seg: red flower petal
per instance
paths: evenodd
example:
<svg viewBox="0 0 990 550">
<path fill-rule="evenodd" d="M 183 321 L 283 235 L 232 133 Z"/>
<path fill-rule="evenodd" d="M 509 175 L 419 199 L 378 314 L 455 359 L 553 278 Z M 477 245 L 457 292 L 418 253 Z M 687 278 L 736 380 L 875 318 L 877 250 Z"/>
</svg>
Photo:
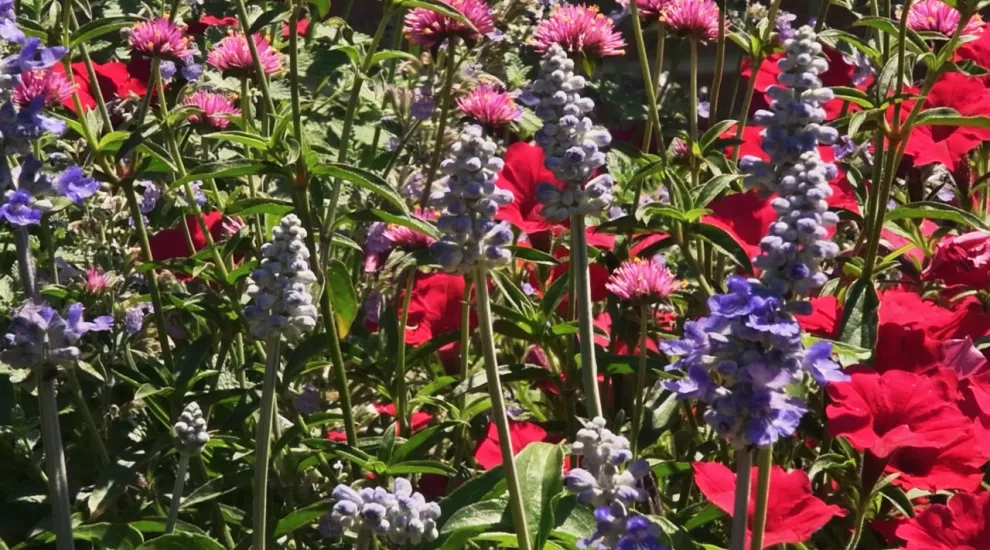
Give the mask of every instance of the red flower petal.
<svg viewBox="0 0 990 550">
<path fill-rule="evenodd" d="M 840 317 L 840 313 L 838 303 L 836 297 L 832 296 L 825 296 L 818 298 L 813 298 L 810 300 L 812 311 L 810 315 L 795 315 L 795 317 L 805 331 L 816 336 L 827 338 L 833 338 L 838 330 L 838 324 Z"/>
<path fill-rule="evenodd" d="M 162 261 L 177 258 L 187 258 L 191 256 L 185 236 L 185 232 L 179 224 L 171 228 L 158 232 L 150 237 L 151 250 L 155 261 Z M 189 229 L 195 249 L 199 251 L 206 247 L 206 239 L 200 227 L 197 217 L 191 214 L 185 217 L 184 222 Z M 222 225 L 223 215 L 217 211 L 204 214 L 204 220 L 214 241 L 220 241 L 223 236 L 223 229 Z"/>
<path fill-rule="evenodd" d="M 990 547 L 990 493 L 984 491 L 977 494 L 963 493 L 957 494 L 950 499 L 947 505 L 934 504 L 911 520 L 897 529 L 896 535 L 907 543 L 903 550 L 982 550 Z"/>
<path fill-rule="evenodd" d="M 496 219 L 509 222 L 527 234 L 549 231 L 556 225 L 543 219 L 539 214 L 541 206 L 536 197 L 536 190 L 539 183 L 549 183 L 564 189 L 565 184 L 557 180 L 551 171 L 544 166 L 544 154 L 540 147 L 532 143 L 518 142 L 508 147 L 503 158 L 505 164 L 496 182 L 497 187 L 513 192 L 513 203 L 499 208 Z"/>
<path fill-rule="evenodd" d="M 775 465 L 770 472 L 770 491 L 763 548 L 785 543 L 798 543 L 808 540 L 813 533 L 825 525 L 832 517 L 842 516 L 846 513 L 840 507 L 828 504 L 812 495 L 810 481 L 806 473 L 800 470 L 787 472 Z M 729 468 L 719 463 L 698 462 L 693 464 L 696 484 L 708 500 L 727 513 L 731 517 L 733 513 L 736 476 Z M 757 467 L 751 470 L 752 489 L 750 494 L 749 509 L 750 513 L 746 545 L 748 549 L 755 506 L 755 485 L 757 481 Z"/>
<path fill-rule="evenodd" d="M 465 285 L 463 276 L 443 273 L 417 273 L 410 301 L 407 325 L 404 332 L 406 345 L 419 346 L 443 334 L 460 330 L 461 314 L 461 307 L 464 296 Z M 472 309 L 470 321 L 472 329 L 477 326 L 477 314 Z"/>
<path fill-rule="evenodd" d="M 905 151 L 906 154 L 912 156 L 916 166 L 938 163 L 953 167 L 981 143 L 990 139 L 990 129 L 958 126 L 937 126 L 923 125 L 912 129 Z M 945 107 L 953 108 L 963 116 L 982 115 L 990 111 L 990 90 L 982 80 L 957 73 L 945 73 L 933 87 L 925 102 L 925 109 Z M 888 109 L 888 118 L 892 117 L 893 108 Z M 913 102 L 905 102 L 910 109 Z"/>
<path fill-rule="evenodd" d="M 486 437 L 479 442 L 474 452 L 475 461 L 487 471 L 502 464 L 500 441 L 497 426 L 493 423 L 489 423 Z M 531 443 L 545 441 L 547 437 L 547 432 L 537 424 L 526 421 L 515 421 L 509 420 L 509 433 L 512 445 L 513 454 L 516 455 Z"/>
<path fill-rule="evenodd" d="M 934 493 L 940 490 L 975 490 L 980 487 L 983 476 L 982 468 L 990 458 L 990 453 L 986 443 L 988 433 L 980 427 L 972 426 L 968 429 L 961 431 L 957 439 L 944 447 L 932 448 L 904 448 L 895 452 L 890 456 L 885 469 L 886 474 L 900 474 L 892 482 L 905 490 L 920 489 Z"/>
<path fill-rule="evenodd" d="M 974 231 L 963 235 L 946 237 L 939 242 L 931 262 L 922 274 L 923 281 L 939 281 L 949 286 L 958 285 L 979 290 L 990 287 L 990 236 L 983 233 Z"/>
</svg>

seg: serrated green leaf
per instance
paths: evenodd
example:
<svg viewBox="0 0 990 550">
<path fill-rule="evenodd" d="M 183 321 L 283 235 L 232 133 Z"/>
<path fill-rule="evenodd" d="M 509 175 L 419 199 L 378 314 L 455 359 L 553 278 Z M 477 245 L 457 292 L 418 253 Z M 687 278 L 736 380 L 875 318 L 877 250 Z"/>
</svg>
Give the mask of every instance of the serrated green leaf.
<svg viewBox="0 0 990 550">
<path fill-rule="evenodd" d="M 843 314 L 840 323 L 839 340 L 864 349 L 874 349 L 879 323 L 879 297 L 871 279 L 860 278 L 856 280 L 848 290 L 843 308 Z"/>
</svg>

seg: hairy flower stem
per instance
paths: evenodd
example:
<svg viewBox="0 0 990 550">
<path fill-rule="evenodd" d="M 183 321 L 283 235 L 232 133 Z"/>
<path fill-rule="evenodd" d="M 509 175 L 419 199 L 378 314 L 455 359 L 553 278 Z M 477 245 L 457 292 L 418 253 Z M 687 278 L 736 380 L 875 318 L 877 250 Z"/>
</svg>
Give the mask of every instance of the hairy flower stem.
<svg viewBox="0 0 990 550">
<path fill-rule="evenodd" d="M 579 335 L 581 366 L 585 395 L 586 415 L 591 419 L 602 415 L 602 408 L 597 377 L 598 376 L 594 344 L 594 331 L 590 285 L 588 249 L 586 235 L 586 223 L 584 214 L 571 215 L 571 237 L 572 241 L 571 256 L 572 273 L 574 277 Z"/>
<path fill-rule="evenodd" d="M 631 17 L 634 37 L 640 69 L 646 93 L 648 113 L 648 123 L 644 135 L 644 144 L 643 153 L 648 152 L 652 135 L 652 129 L 656 127 L 658 139 L 658 146 L 661 151 L 665 148 L 662 136 L 662 130 L 657 102 L 656 91 L 651 73 L 640 20 L 637 2 L 631 1 L 629 5 L 631 12 Z M 642 178 L 636 191 L 637 201 L 633 205 L 634 210 L 638 208 L 638 198 L 641 194 L 641 188 L 643 184 Z M 659 32 L 663 35 L 664 24 L 661 24 Z M 658 47 L 662 49 L 662 38 Z M 657 66 L 658 76 L 661 68 Z M 661 159 L 666 158 L 662 154 Z"/>
<path fill-rule="evenodd" d="M 337 163 L 346 163 L 352 135 L 354 119 L 360 102 L 361 91 L 364 81 L 363 77 L 371 67 L 374 55 L 377 51 L 393 13 L 391 9 L 386 7 L 372 40 L 368 46 L 359 71 L 355 73 L 339 139 L 337 159 Z M 333 239 L 333 230 L 336 220 L 336 215 L 342 183 L 341 178 L 334 178 L 323 219 L 323 224 L 321 233 L 322 245 L 322 260 L 321 267 L 324 271 Z"/>
<path fill-rule="evenodd" d="M 528 523 L 523 503 L 523 495 L 517 474 L 503 393 L 503 389 L 499 374 L 495 346 L 490 299 L 487 286 L 487 269 L 483 266 L 477 268 L 475 275 L 476 287 L 476 304 L 478 313 L 482 347 L 487 378 L 487 388 L 492 401 L 492 409 L 493 419 L 497 427 L 504 471 L 509 494 L 509 501 L 514 527 L 520 550 L 534 550 L 529 535 Z"/>
<path fill-rule="evenodd" d="M 772 33 L 775 28 L 777 16 L 780 8 L 781 0 L 774 0 L 768 15 L 768 23 L 760 43 L 764 49 L 756 53 L 751 59 L 752 74 L 749 79 L 740 112 L 736 138 L 737 140 L 741 140 L 746 126 L 748 124 L 749 112 L 754 94 L 756 81 L 756 73 L 761 65 L 765 57 L 765 49 L 770 40 Z M 734 150 L 732 160 L 738 162 L 742 148 L 737 146 Z"/>
<path fill-rule="evenodd" d="M 423 194 L 421 198 L 421 205 L 427 205 L 432 191 L 433 184 L 443 156 L 444 135 L 446 131 L 447 123 L 452 102 L 452 92 L 454 77 L 456 70 L 456 46 L 458 41 L 454 38 L 450 38 L 447 43 L 446 56 L 445 80 L 441 93 L 441 103 L 436 136 L 430 164 L 426 176 Z"/>
<path fill-rule="evenodd" d="M 711 125 L 719 121 L 717 117 L 725 62 L 726 26 L 726 10 L 723 6 L 719 11 L 719 24 L 718 35 L 716 45 L 716 54 L 713 81 L 710 96 L 710 113 L 708 119 Z M 831 0 L 822 0 L 827 3 Z"/>
<path fill-rule="evenodd" d="M 397 415 L 401 433 L 407 437 L 411 434 L 408 405 L 409 398 L 406 380 L 406 344 L 404 336 L 400 336 L 398 344 L 398 353 L 394 375 L 396 392 L 395 402 Z M 406 271 L 406 281 L 399 319 L 399 334 L 404 335 L 408 324 L 409 308 L 416 274 L 416 270 L 413 268 Z"/>
<path fill-rule="evenodd" d="M 630 436 L 630 446 L 633 457 L 637 456 L 639 436 L 643 421 L 644 407 L 644 392 L 647 370 L 647 357 L 646 342 L 648 334 L 648 320 L 649 306 L 644 303 L 639 306 L 640 335 L 638 345 L 638 368 L 634 393 L 635 401 L 632 422 L 632 430 Z"/>
<path fill-rule="evenodd" d="M 272 436 L 272 429 L 276 407 L 276 388 L 281 357 L 281 334 L 269 338 L 266 344 L 267 356 L 262 389 L 262 398 L 257 427 L 255 453 L 255 475 L 253 509 L 253 550 L 265 550 L 267 542 L 266 528 L 267 510 L 269 461 Z"/>
<path fill-rule="evenodd" d="M 698 126 L 698 38 L 692 35 L 689 39 L 690 59 L 689 82 L 689 130 L 691 167 L 692 189 L 697 189 L 700 185 L 700 160 L 695 154 L 695 150 L 698 146 L 699 133 Z"/>
<path fill-rule="evenodd" d="M 657 30 L 657 38 L 653 72 L 652 73 L 652 86 L 659 109 L 659 104 L 662 100 L 664 90 L 660 87 L 663 70 L 667 29 L 666 24 L 660 23 Z M 647 152 L 650 150 L 654 131 L 652 119 L 648 116 L 644 132 L 641 150 Z M 656 133 L 658 137 L 658 149 L 661 154 L 661 158 L 665 159 L 664 152 L 666 147 L 662 135 L 662 128 L 657 128 Z M 634 208 L 638 208 L 639 200 L 642 193 L 642 185 L 638 185 L 636 189 L 634 199 Z"/>
<path fill-rule="evenodd" d="M 27 296 L 36 303 L 40 303 L 40 295 L 38 291 L 35 275 L 34 263 L 30 248 L 29 234 L 26 227 L 16 227 L 14 231 L 15 250 L 18 261 L 18 272 L 22 287 Z"/>
<path fill-rule="evenodd" d="M 264 101 L 265 108 L 267 113 L 273 116 L 277 114 L 271 95 L 267 76 L 262 65 L 256 44 L 251 36 L 245 35 L 246 40 L 252 59 L 255 70 L 257 83 L 261 90 Z M 240 28 L 246 33 L 250 26 L 247 12 L 244 0 L 235 0 L 236 9 Z M 262 130 L 264 135 L 268 135 L 268 116 L 262 120 Z"/>
<path fill-rule="evenodd" d="M 54 367 L 43 366 L 36 373 L 38 380 L 41 434 L 45 453 L 47 475 L 49 479 L 49 493 L 53 516 L 57 550 L 73 550 L 74 546 L 70 499 L 62 439 L 60 429 L 56 387 L 57 371 Z"/>
<path fill-rule="evenodd" d="M 773 463 L 772 444 L 759 448 L 757 459 L 758 477 L 756 491 L 756 498 L 750 550 L 761 550 L 763 546 L 766 524 L 770 484 L 770 474 Z"/>
<path fill-rule="evenodd" d="M 749 449 L 737 450 L 736 457 L 737 462 L 736 475 L 736 483 L 730 544 L 730 550 L 745 550 L 745 538 L 748 521 L 748 507 L 750 492 L 750 481 L 752 457 Z"/>
<path fill-rule="evenodd" d="M 164 308 L 156 274 L 154 269 L 149 269 L 146 273 L 146 279 L 152 302 L 159 343 L 161 349 L 162 359 L 169 372 L 174 372 L 174 363 L 166 329 Z M 122 185 L 132 219 L 138 236 L 144 262 L 151 264 L 154 260 L 146 227 L 133 187 L 133 183 L 128 181 Z"/>
<path fill-rule="evenodd" d="M 164 533 L 168 534 L 173 532 L 177 520 L 185 482 L 185 479 L 189 463 L 189 456 L 185 454 L 180 454 L 179 462 L 173 489 L 169 512 Z"/>
</svg>

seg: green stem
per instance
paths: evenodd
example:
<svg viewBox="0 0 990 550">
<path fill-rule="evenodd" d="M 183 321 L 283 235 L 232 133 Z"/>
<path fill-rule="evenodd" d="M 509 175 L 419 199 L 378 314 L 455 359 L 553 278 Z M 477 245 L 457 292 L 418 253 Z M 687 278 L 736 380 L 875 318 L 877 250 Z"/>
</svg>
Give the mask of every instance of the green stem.
<svg viewBox="0 0 990 550">
<path fill-rule="evenodd" d="M 146 279 L 152 301 L 159 342 L 161 349 L 162 359 L 168 372 L 174 372 L 174 365 L 171 348 L 166 330 L 166 326 L 164 308 L 156 274 L 154 269 L 149 269 L 146 273 Z M 132 182 L 123 183 L 123 191 L 126 197 L 131 217 L 138 235 L 144 262 L 152 264 L 154 260 L 145 224 L 136 197 Z"/>
<path fill-rule="evenodd" d="M 750 488 L 751 464 L 752 460 L 751 453 L 748 449 L 737 450 L 736 457 L 737 462 L 736 475 L 736 483 L 732 523 L 730 550 L 745 550 L 745 538 L 748 521 L 748 508 Z"/>
<path fill-rule="evenodd" d="M 714 124 L 719 121 L 717 117 L 720 98 L 720 92 L 722 83 L 725 60 L 726 32 L 726 9 L 723 7 L 719 9 L 719 28 L 716 46 L 716 59 L 715 63 L 712 87 L 710 94 L 710 111 L 709 120 L 710 124 Z"/>
<path fill-rule="evenodd" d="M 640 335 L 638 344 L 639 350 L 639 360 L 634 395 L 635 402 L 632 421 L 631 442 L 631 449 L 633 457 L 637 456 L 639 436 L 643 420 L 644 390 L 647 371 L 647 363 L 646 342 L 648 334 L 648 318 L 649 306 L 644 303 L 639 306 Z"/>
<path fill-rule="evenodd" d="M 585 394 L 586 414 L 591 418 L 600 417 L 603 413 L 599 392 L 595 351 L 591 293 L 590 288 L 588 245 L 586 241 L 586 222 L 583 214 L 571 215 L 571 236 L 572 240 L 571 259 L 575 283 L 577 314 L 579 325 L 579 339 L 581 354 L 581 366 Z"/>
<path fill-rule="evenodd" d="M 321 311 L 331 352 L 331 357 L 344 424 L 348 445 L 355 446 L 357 440 L 348 378 L 340 343 L 338 331 L 335 320 L 329 289 L 324 289 L 321 298 Z"/>
<path fill-rule="evenodd" d="M 82 417 L 93 444 L 96 449 L 101 466 L 106 467 L 110 462 L 109 455 L 98 427 L 83 394 L 80 383 L 74 368 L 69 368 L 64 370 L 72 395 L 76 408 Z"/>
<path fill-rule="evenodd" d="M 256 79 L 262 93 L 267 113 L 276 114 L 274 103 L 271 96 L 267 75 L 260 60 L 257 47 L 252 37 L 246 34 L 250 27 L 248 20 L 248 16 L 244 0 L 235 0 L 235 4 L 237 9 L 237 15 L 240 27 L 245 33 L 245 38 L 253 63 L 256 75 Z M 266 121 L 263 121 L 263 129 L 268 127 Z"/>
<path fill-rule="evenodd" d="M 406 344 L 403 336 L 399 336 L 398 355 L 396 363 L 395 381 L 396 393 L 395 400 L 397 414 L 401 432 L 404 437 L 410 437 L 411 433 L 409 423 L 408 398 L 406 380 Z M 406 281 L 399 321 L 399 335 L 405 335 L 408 322 L 409 310 L 416 272 L 414 268 L 406 272 Z"/>
<path fill-rule="evenodd" d="M 106 104 L 99 86 L 99 82 L 92 61 L 88 48 L 85 43 L 79 44 L 80 53 L 84 62 L 90 82 L 91 93 L 95 101 L 103 123 L 107 131 L 111 131 L 113 127 Z M 75 28 L 79 27 L 74 11 L 71 14 L 72 23 Z"/>
<path fill-rule="evenodd" d="M 289 48 L 290 68 L 289 75 L 291 102 L 291 106 L 293 125 L 293 134 L 300 147 L 302 147 L 302 127 L 300 93 L 299 71 L 298 62 L 299 51 L 298 44 L 298 31 L 297 26 L 299 19 L 300 8 L 296 5 L 292 10 L 289 21 Z M 303 164 L 302 155 L 298 163 Z"/>
<path fill-rule="evenodd" d="M 470 342 L 471 331 L 470 326 L 470 315 L 471 303 L 470 299 L 473 279 L 465 273 L 465 288 L 462 300 L 461 309 L 459 360 L 459 370 L 462 383 L 468 379 Z M 469 436 L 470 425 L 466 423 L 461 429 L 455 452 L 454 466 L 462 463 L 470 441 Z M 467 395 L 464 391 L 458 398 L 458 409 L 462 414 L 467 405 Z M 451 476 L 448 485 L 448 493 L 454 489 L 457 476 Z"/>
<path fill-rule="evenodd" d="M 430 164 L 426 176 L 424 190 L 420 200 L 422 205 L 427 205 L 432 191 L 433 181 L 436 176 L 443 154 L 444 137 L 452 101 L 452 90 L 456 67 L 456 39 L 452 38 L 448 40 L 446 56 L 445 80 L 441 93 L 441 104 L 435 141 Z"/>
<path fill-rule="evenodd" d="M 831 4 L 831 0 L 821 0 L 821 5 L 817 17 L 815 27 L 815 32 L 818 33 L 824 28 L 825 21 Z"/>
<path fill-rule="evenodd" d="M 763 546 L 766 524 L 770 484 L 770 474 L 773 463 L 772 454 L 772 444 L 759 448 L 757 462 L 758 472 L 757 489 L 750 550 L 762 550 Z"/>
<path fill-rule="evenodd" d="M 189 462 L 189 456 L 181 453 L 173 489 L 171 503 L 164 533 L 169 534 L 173 532 L 177 520 Z"/>
<path fill-rule="evenodd" d="M 513 520 L 513 524 L 520 550 L 533 550 L 529 535 L 529 527 L 523 503 L 523 495 L 517 474 L 503 393 L 503 389 L 499 374 L 495 346 L 490 299 L 487 286 L 487 270 L 483 265 L 476 270 L 476 301 L 487 382 L 487 386 L 492 402 L 493 419 L 497 427 L 504 471 L 509 494 L 509 502 Z"/>
<path fill-rule="evenodd" d="M 741 140 L 745 128 L 748 122 L 750 108 L 754 94 L 756 81 L 756 75 L 764 59 L 764 50 L 762 49 L 752 57 L 751 70 L 751 75 L 748 82 L 741 109 L 736 138 Z M 768 23 L 761 41 L 761 48 L 764 48 L 769 42 L 774 29 L 781 2 L 781 0 L 775 0 L 771 6 L 768 17 Z M 733 155 L 733 161 L 738 162 L 741 150 L 741 147 L 736 146 Z"/>
<path fill-rule="evenodd" d="M 37 285 L 33 257 L 31 253 L 29 234 L 26 227 L 21 226 L 14 229 L 15 252 L 18 259 L 18 272 L 22 287 L 26 295 L 37 304 L 41 304 L 41 300 Z"/>
<path fill-rule="evenodd" d="M 697 189 L 700 185 L 700 169 L 701 171 L 700 159 L 696 158 L 694 153 L 698 140 L 698 39 L 692 35 L 689 39 L 690 60 L 689 81 L 689 128 L 692 189 Z"/>
<path fill-rule="evenodd" d="M 50 483 L 50 501 L 52 508 L 57 550 L 73 550 L 74 546 L 70 499 L 64 454 L 60 428 L 56 389 L 57 371 L 54 367 L 43 367 L 37 372 L 42 438 L 45 453 L 47 473 Z"/>
<path fill-rule="evenodd" d="M 269 462 L 272 436 L 272 429 L 276 407 L 276 388 L 281 355 L 281 334 L 270 336 L 266 344 L 267 356 L 262 391 L 262 398 L 257 427 L 254 468 L 255 468 L 255 480 L 253 510 L 253 550 L 265 550 L 267 542 L 266 530 Z"/>
<path fill-rule="evenodd" d="M 662 132 L 655 89 L 652 78 L 638 10 L 637 2 L 629 2 L 633 32 L 641 74 L 646 92 L 648 115 L 648 122 L 644 138 L 644 144 L 643 153 L 648 152 L 652 135 L 652 128 L 656 127 L 658 135 L 658 146 L 662 152 L 664 148 L 662 137 Z M 663 38 L 665 25 L 661 24 L 659 32 L 661 37 L 658 48 L 662 50 Z M 638 208 L 638 202 L 633 205 L 634 210 Z M 639 185 L 640 189 L 643 185 L 642 178 Z M 657 66 L 658 76 L 661 68 Z M 661 153 L 661 160 L 666 157 Z M 637 196 L 641 191 L 637 189 Z"/>
<path fill-rule="evenodd" d="M 210 506 L 212 517 L 212 521 L 214 529 L 219 531 L 220 538 L 223 542 L 224 546 L 227 550 L 233 550 L 236 546 L 217 499 L 210 500 Z M 193 463 L 193 479 L 200 485 L 205 484 L 209 479 L 205 464 L 201 455 L 197 455 Z"/>
</svg>

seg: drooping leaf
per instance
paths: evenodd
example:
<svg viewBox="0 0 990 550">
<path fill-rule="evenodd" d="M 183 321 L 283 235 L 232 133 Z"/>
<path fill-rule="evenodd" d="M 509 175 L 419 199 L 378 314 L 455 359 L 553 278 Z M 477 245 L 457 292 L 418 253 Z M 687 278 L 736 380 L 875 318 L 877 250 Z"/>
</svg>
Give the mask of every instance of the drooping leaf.
<svg viewBox="0 0 990 550">
<path fill-rule="evenodd" d="M 175 533 L 156 538 L 141 545 L 137 550 L 224 550 L 223 546 L 212 539 L 203 535 L 187 533 Z"/>
<path fill-rule="evenodd" d="M 101 36 L 119 31 L 124 28 L 128 28 L 144 19 L 134 15 L 120 15 L 91 21 L 82 25 L 72 33 L 69 44 L 70 48 L 76 48 L 81 44 L 93 42 Z"/>
<path fill-rule="evenodd" d="M 328 265 L 326 285 L 329 292 L 335 320 L 340 338 L 345 338 L 357 316 L 359 306 L 355 290 L 348 269 L 341 261 L 334 259 Z"/>
<path fill-rule="evenodd" d="M 553 499 L 563 491 L 563 483 L 561 474 L 563 462 L 563 449 L 558 445 L 540 442 L 530 444 L 519 453 L 515 460 L 520 486 L 526 488 L 523 492 L 523 505 L 529 524 L 530 536 L 535 548 L 542 548 L 554 525 Z"/>
<path fill-rule="evenodd" d="M 872 279 L 859 278 L 852 284 L 847 293 L 840 323 L 839 340 L 861 348 L 873 350 L 876 342 L 879 323 L 879 297 L 874 286 Z"/>
<path fill-rule="evenodd" d="M 274 530 L 273 537 L 279 537 L 291 533 L 296 530 L 312 523 L 320 517 L 324 515 L 330 510 L 332 503 L 329 501 L 321 501 L 305 507 L 295 510 L 278 521 Z"/>
</svg>

